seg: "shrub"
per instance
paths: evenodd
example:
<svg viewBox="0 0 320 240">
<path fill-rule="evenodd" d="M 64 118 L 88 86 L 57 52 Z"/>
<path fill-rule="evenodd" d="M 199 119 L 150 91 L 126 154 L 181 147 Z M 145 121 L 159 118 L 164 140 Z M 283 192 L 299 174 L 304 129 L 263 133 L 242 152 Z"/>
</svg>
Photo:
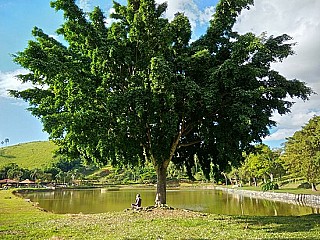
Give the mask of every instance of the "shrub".
<svg viewBox="0 0 320 240">
<path fill-rule="evenodd" d="M 266 183 L 262 185 L 262 190 L 264 191 L 277 190 L 279 189 L 279 185 L 277 183 L 269 181 L 266 182 Z"/>
<path fill-rule="evenodd" d="M 303 189 L 311 189 L 312 187 L 310 183 L 306 182 L 302 183 L 298 186 L 298 188 Z"/>
</svg>

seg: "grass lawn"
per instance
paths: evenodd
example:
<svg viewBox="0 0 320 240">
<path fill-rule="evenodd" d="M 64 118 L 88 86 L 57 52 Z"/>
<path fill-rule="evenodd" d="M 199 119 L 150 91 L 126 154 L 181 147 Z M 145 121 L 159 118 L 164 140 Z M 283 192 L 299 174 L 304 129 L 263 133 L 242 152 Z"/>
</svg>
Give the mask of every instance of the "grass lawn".
<svg viewBox="0 0 320 240">
<path fill-rule="evenodd" d="M 169 210 L 161 209 L 137 212 L 131 211 L 97 214 L 68 214 L 62 215 L 45 212 L 38 208 L 33 204 L 13 195 L 11 190 L 0 190 L 0 239 L 52 239 L 56 240 L 61 239 L 320 239 L 320 215 L 312 215 L 296 217 L 266 217 L 232 216 L 199 213 L 181 210 Z"/>
</svg>

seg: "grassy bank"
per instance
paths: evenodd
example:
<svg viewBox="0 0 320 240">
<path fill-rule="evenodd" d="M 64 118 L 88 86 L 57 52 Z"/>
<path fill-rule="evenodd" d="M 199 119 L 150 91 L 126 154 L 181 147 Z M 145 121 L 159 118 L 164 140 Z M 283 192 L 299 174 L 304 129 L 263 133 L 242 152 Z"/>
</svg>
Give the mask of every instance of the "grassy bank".
<svg viewBox="0 0 320 240">
<path fill-rule="evenodd" d="M 61 215 L 44 212 L 33 204 L 15 196 L 9 191 L 2 190 L 0 193 L 0 239 L 320 239 L 320 216 L 316 215 L 303 216 L 299 217 L 259 217 L 237 216 L 227 216 L 197 213 L 183 210 L 159 210 L 135 212 L 129 211 L 99 214 L 72 214 Z"/>
</svg>

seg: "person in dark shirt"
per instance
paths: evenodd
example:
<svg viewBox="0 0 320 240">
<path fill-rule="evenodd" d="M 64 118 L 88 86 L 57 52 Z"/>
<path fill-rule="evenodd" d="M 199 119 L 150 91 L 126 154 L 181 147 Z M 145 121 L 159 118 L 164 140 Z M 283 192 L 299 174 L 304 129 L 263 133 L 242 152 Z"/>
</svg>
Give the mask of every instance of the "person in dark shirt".
<svg viewBox="0 0 320 240">
<path fill-rule="evenodd" d="M 132 203 L 131 205 L 132 209 L 137 209 L 141 208 L 141 204 L 142 200 L 139 193 L 138 195 L 137 193 L 136 198 L 136 199 L 135 203 Z"/>
</svg>

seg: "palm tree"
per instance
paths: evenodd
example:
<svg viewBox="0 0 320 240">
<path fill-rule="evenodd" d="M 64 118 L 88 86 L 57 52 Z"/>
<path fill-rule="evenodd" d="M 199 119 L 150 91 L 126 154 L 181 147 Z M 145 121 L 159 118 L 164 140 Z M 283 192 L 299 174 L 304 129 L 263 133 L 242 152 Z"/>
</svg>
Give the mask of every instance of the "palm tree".
<svg viewBox="0 0 320 240">
<path fill-rule="evenodd" d="M 6 147 L 9 142 L 9 138 L 5 138 L 4 142 L 6 143 Z"/>
<path fill-rule="evenodd" d="M 36 183 L 38 179 L 37 178 L 44 172 L 40 169 L 38 168 L 34 168 L 36 169 L 33 169 L 33 171 L 30 175 L 31 179 L 32 178 Z"/>
</svg>

